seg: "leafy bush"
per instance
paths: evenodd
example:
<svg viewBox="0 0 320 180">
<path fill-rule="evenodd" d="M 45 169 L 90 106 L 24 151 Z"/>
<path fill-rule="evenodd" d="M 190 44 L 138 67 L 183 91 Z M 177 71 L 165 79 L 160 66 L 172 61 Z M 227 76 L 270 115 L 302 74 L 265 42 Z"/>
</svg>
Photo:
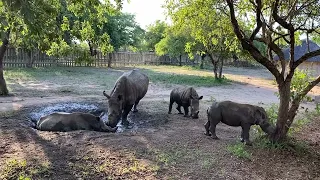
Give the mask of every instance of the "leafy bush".
<svg viewBox="0 0 320 180">
<path fill-rule="evenodd" d="M 226 149 L 237 157 L 240 158 L 248 159 L 251 159 L 251 153 L 250 153 L 245 150 L 245 146 L 244 143 L 239 143 L 237 144 L 226 147 L 228 148 Z"/>
<path fill-rule="evenodd" d="M 298 94 L 302 92 L 306 87 L 310 81 L 314 80 L 314 78 L 312 78 L 309 71 L 307 70 L 302 70 L 296 69 L 294 74 L 292 80 L 290 88 L 290 100 L 292 101 L 297 95 Z M 302 100 L 303 101 L 309 101 L 309 103 L 312 99 L 311 97 L 306 95 Z M 276 93 L 274 93 L 278 96 L 276 97 L 280 97 L 279 93 L 277 91 Z"/>
</svg>

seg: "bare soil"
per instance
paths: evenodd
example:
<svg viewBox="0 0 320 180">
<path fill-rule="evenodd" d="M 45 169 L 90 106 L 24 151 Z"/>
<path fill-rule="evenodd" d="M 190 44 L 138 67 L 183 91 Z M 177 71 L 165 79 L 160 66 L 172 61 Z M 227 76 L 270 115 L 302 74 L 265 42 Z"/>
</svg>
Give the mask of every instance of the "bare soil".
<svg viewBox="0 0 320 180">
<path fill-rule="evenodd" d="M 109 133 L 82 131 L 68 132 L 44 132 L 36 130 L 26 125 L 28 114 L 35 109 L 59 102 L 80 102 L 99 103 L 104 109 L 105 99 L 101 94 L 104 86 L 85 83 L 71 85 L 58 82 L 40 82 L 33 83 L 26 81 L 19 83 L 14 83 L 9 86 L 22 86 L 13 92 L 15 96 L 0 99 L 0 138 L 0 179 L 15 179 L 17 174 L 31 176 L 35 179 L 173 179 L 320 179 L 320 127 L 319 118 L 314 120 L 294 136 L 307 144 L 300 150 L 294 146 L 290 149 L 269 149 L 263 148 L 256 143 L 251 147 L 245 147 L 245 151 L 251 154 L 249 159 L 237 157 L 227 149 L 231 146 L 239 143 L 241 129 L 219 124 L 217 128 L 217 135 L 221 140 L 214 140 L 204 135 L 204 129 L 203 125 L 206 121 L 206 109 L 214 99 L 221 100 L 231 100 L 242 103 L 258 104 L 265 107 L 273 103 L 278 103 L 278 99 L 274 94 L 276 88 L 272 83 L 271 77 L 262 71 L 237 68 L 227 68 L 225 72 L 227 77 L 242 82 L 229 85 L 206 88 L 202 87 L 197 88 L 198 94 L 203 95 L 204 99 L 201 103 L 199 119 L 190 119 L 177 114 L 174 108 L 172 115 L 167 115 L 169 94 L 172 88 L 179 85 L 166 86 L 159 84 L 151 83 L 147 95 L 138 106 L 139 112 L 135 114 L 131 113 L 128 118 L 140 127 L 119 133 Z M 18 166 L 11 165 L 14 158 L 20 162 L 26 160 L 27 164 Z M 303 103 L 302 107 L 315 108 L 314 103 Z M 320 88 L 316 87 L 310 95 L 320 94 Z M 115 76 L 122 73 L 115 70 Z M 112 85 L 107 88 L 111 90 Z"/>
</svg>

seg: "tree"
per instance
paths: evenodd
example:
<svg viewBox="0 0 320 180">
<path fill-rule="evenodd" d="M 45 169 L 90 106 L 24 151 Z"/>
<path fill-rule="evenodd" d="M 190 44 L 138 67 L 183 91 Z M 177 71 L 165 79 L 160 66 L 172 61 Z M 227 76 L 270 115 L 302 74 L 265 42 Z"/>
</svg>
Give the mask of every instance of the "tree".
<svg viewBox="0 0 320 180">
<path fill-rule="evenodd" d="M 285 1 L 263 1 L 259 0 L 251 1 L 240 1 L 226 0 L 227 4 L 229 8 L 230 20 L 232 24 L 234 32 L 241 43 L 243 49 L 247 50 L 254 59 L 268 69 L 273 75 L 277 82 L 280 99 L 279 108 L 275 131 L 271 138 L 274 142 L 284 140 L 289 129 L 296 115 L 297 110 L 301 101 L 312 88 L 320 82 L 320 75 L 312 81 L 308 82 L 300 91 L 293 94 L 290 89 L 292 88 L 292 79 L 296 70 L 299 65 L 308 59 L 315 56 L 320 55 L 320 50 L 308 52 L 298 59 L 294 59 L 295 47 L 299 39 L 300 34 L 305 33 L 309 37 L 315 36 L 320 33 L 320 16 L 319 12 L 320 4 L 319 0 Z M 287 44 L 290 48 L 290 58 L 288 64 L 281 49 L 281 44 Z M 267 55 L 265 55 L 254 46 L 254 40 L 264 43 L 267 48 Z M 239 23 L 242 19 L 247 19 L 247 24 L 252 30 L 249 36 L 242 32 L 247 28 Z M 273 59 L 274 53 L 279 57 L 280 67 Z M 251 18 L 247 18 L 249 13 Z"/>
<path fill-rule="evenodd" d="M 97 47 L 104 53 L 113 51 L 113 47 L 110 43 L 110 37 L 108 33 L 102 30 L 104 26 L 108 21 L 108 17 L 117 12 L 117 9 L 109 1 L 91 0 L 85 1 L 81 0 L 76 2 L 70 1 L 66 1 L 63 14 L 62 20 L 59 20 L 63 22 L 61 26 L 62 30 L 69 33 L 72 39 L 76 39 L 80 41 L 84 41 L 87 42 L 89 47 L 91 56 L 95 56 L 96 52 Z"/>
<path fill-rule="evenodd" d="M 0 14 L 1 20 L 0 32 L 1 36 L 0 57 L 0 95 L 8 95 L 8 91 L 5 80 L 3 76 L 3 62 L 4 56 L 8 46 L 23 44 L 28 44 L 29 46 L 41 48 L 47 48 L 52 40 L 57 37 L 56 36 L 58 32 L 55 19 L 56 15 L 57 17 L 59 4 L 58 0 L 54 1 L 36 0 L 38 1 L 32 0 L 28 1 L 20 0 L 13 1 L 10 0 L 0 1 Z"/>
<path fill-rule="evenodd" d="M 147 50 L 151 51 L 155 51 L 155 45 L 161 41 L 161 39 L 165 37 L 165 31 L 167 27 L 167 25 L 166 23 L 159 20 L 158 20 L 153 24 L 149 25 L 145 34 L 145 45 Z"/>
<path fill-rule="evenodd" d="M 105 24 L 103 28 L 103 32 L 107 32 L 109 34 L 110 38 L 110 42 L 113 47 L 115 51 L 117 51 L 122 48 L 124 49 L 131 48 L 137 48 L 141 45 L 143 38 L 144 34 L 144 30 L 139 26 L 135 20 L 135 15 L 130 14 L 126 13 L 119 12 L 115 14 L 108 17 L 108 21 Z"/>
<path fill-rule="evenodd" d="M 190 34 L 195 40 L 203 45 L 205 54 L 209 56 L 214 67 L 213 71 L 216 79 L 222 78 L 222 74 L 223 60 L 224 59 L 233 55 L 229 52 L 237 50 L 238 46 L 238 40 L 236 39 L 224 8 L 220 8 L 216 2 L 212 0 L 197 0 L 191 1 L 177 0 L 168 0 L 166 6 L 168 10 L 169 15 L 172 19 L 177 31 L 185 31 L 190 32 Z"/>
<path fill-rule="evenodd" d="M 166 29 L 165 37 L 159 42 L 155 45 L 155 49 L 156 53 L 157 54 L 161 56 L 166 54 L 170 56 L 171 57 L 178 57 L 179 55 L 179 61 L 181 67 L 181 59 L 183 54 L 186 54 L 185 50 L 185 46 L 187 42 L 188 38 L 187 36 L 183 34 L 179 34 L 172 32 L 173 31 L 169 28 Z"/>
</svg>

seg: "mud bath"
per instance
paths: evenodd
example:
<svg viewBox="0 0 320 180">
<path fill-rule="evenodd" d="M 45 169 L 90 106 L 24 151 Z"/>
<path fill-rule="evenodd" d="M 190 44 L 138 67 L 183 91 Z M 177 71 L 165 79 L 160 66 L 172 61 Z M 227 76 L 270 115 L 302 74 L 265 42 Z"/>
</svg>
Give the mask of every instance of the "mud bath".
<svg viewBox="0 0 320 180">
<path fill-rule="evenodd" d="M 44 116 L 51 114 L 55 112 L 64 112 L 69 113 L 78 112 L 89 113 L 98 116 L 103 112 L 106 113 L 101 117 L 105 123 L 108 121 L 108 116 L 107 114 L 108 110 L 102 104 L 94 103 L 67 102 L 62 102 L 64 103 L 51 104 L 47 106 L 37 108 L 28 114 L 27 117 L 28 119 L 26 125 L 30 127 L 34 128 L 39 119 Z M 126 132 L 135 132 L 140 129 L 144 129 L 160 125 L 160 124 L 168 122 L 167 118 L 164 118 L 164 121 L 160 121 L 154 122 L 153 121 L 155 115 L 142 110 L 136 113 L 129 112 L 128 119 L 132 124 L 128 127 L 124 127 L 121 123 L 121 119 L 117 125 L 118 129 L 117 128 L 117 133 Z"/>
</svg>

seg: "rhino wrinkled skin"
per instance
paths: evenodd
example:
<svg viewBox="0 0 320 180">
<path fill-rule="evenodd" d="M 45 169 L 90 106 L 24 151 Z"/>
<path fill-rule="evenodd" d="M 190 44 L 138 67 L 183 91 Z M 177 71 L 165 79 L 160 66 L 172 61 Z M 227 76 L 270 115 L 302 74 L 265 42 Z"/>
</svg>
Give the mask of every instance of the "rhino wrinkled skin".
<svg viewBox="0 0 320 180">
<path fill-rule="evenodd" d="M 145 74 L 141 73 L 139 69 L 135 69 L 130 71 L 126 72 L 120 77 L 118 78 L 110 95 L 103 91 L 104 96 L 106 96 L 108 100 L 108 120 L 107 124 L 112 127 L 116 127 L 116 126 L 122 117 L 122 124 L 127 126 L 131 123 L 127 120 L 127 116 L 133 107 L 133 112 L 137 112 L 137 106 L 140 100 L 144 97 L 148 90 L 149 78 Z"/>
<path fill-rule="evenodd" d="M 95 116 L 91 114 L 78 112 L 72 113 L 56 112 L 49 115 L 39 118 L 41 119 L 37 122 L 36 129 L 44 131 L 61 131 L 63 132 L 79 130 L 88 130 L 104 132 L 116 132 L 117 128 L 112 128 L 106 125 L 101 118 L 102 117 L 104 113 L 103 113 L 99 116 Z"/>
<path fill-rule="evenodd" d="M 196 91 L 193 87 L 186 87 L 182 88 L 176 88 L 171 91 L 170 96 L 170 101 L 168 114 L 171 114 L 172 108 L 172 106 L 174 102 L 178 105 L 176 109 L 179 111 L 179 114 L 182 114 L 181 109 L 181 105 L 184 109 L 185 115 L 183 116 L 188 116 L 189 110 L 189 105 L 191 108 L 191 117 L 194 118 L 198 118 L 199 110 L 199 100 L 200 100 L 204 97 L 202 96 L 199 97 L 199 96 Z"/>
<path fill-rule="evenodd" d="M 241 138 L 241 142 L 245 142 L 248 146 L 252 144 L 249 140 L 249 133 L 251 125 L 259 125 L 263 131 L 269 135 L 273 133 L 275 128 L 270 124 L 267 114 L 263 108 L 261 107 L 248 104 L 243 104 L 237 103 L 230 101 L 222 101 L 220 102 L 214 102 L 207 110 L 207 114 L 208 120 L 206 124 L 204 125 L 206 130 L 205 134 L 212 137 L 214 139 L 219 139 L 216 135 L 216 125 L 221 122 L 230 126 L 241 126 L 242 128 Z"/>
</svg>

